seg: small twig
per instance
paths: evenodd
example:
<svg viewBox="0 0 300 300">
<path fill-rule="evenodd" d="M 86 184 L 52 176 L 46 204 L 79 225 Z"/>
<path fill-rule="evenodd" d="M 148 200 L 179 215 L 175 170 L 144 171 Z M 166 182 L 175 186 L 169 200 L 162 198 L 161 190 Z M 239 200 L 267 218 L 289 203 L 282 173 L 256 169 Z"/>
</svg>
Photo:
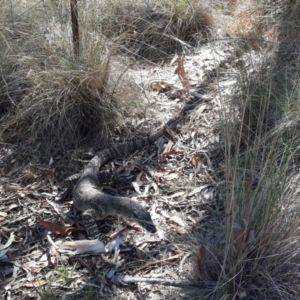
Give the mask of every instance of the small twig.
<svg viewBox="0 0 300 300">
<path fill-rule="evenodd" d="M 135 277 L 127 275 L 125 275 L 120 281 L 120 282 L 125 283 L 136 283 L 143 282 L 149 284 L 158 284 L 167 286 L 186 287 L 206 288 L 212 286 L 216 285 L 215 284 L 211 282 L 197 281 L 190 281 L 186 280 L 184 281 L 176 280 L 172 280 L 155 278 Z"/>
<path fill-rule="evenodd" d="M 180 265 L 179 270 L 181 274 L 183 270 L 183 266 L 186 260 L 191 254 L 192 253 L 187 253 L 183 258 L 180 263 Z"/>
<path fill-rule="evenodd" d="M 175 255 L 165 259 L 153 261 L 148 262 L 143 266 L 137 269 L 132 273 L 135 274 L 144 269 L 150 266 L 158 264 L 165 262 L 169 262 L 175 259 L 179 258 L 184 254 L 182 253 Z"/>
<path fill-rule="evenodd" d="M 54 250 L 58 250 L 59 248 L 52 239 L 50 235 L 50 233 L 47 234 L 47 239 L 50 244 L 56 249 Z"/>
<path fill-rule="evenodd" d="M 193 47 L 180 39 L 173 35 L 168 34 L 164 33 L 161 35 L 164 36 L 174 40 L 178 42 L 183 46 L 188 47 L 186 48 L 191 48 Z"/>
</svg>

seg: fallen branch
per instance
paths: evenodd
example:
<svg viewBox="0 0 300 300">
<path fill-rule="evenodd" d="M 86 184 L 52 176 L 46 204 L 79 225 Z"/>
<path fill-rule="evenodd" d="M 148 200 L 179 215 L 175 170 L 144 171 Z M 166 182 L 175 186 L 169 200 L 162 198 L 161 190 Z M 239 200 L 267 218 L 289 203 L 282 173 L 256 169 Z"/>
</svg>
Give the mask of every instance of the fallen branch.
<svg viewBox="0 0 300 300">
<path fill-rule="evenodd" d="M 184 255 L 181 253 L 179 254 L 177 254 L 171 257 L 165 259 L 150 261 L 145 264 L 145 265 L 137 269 L 133 272 L 135 274 L 139 272 L 144 269 L 154 265 L 159 264 L 166 262 L 170 262 L 174 260 L 175 259 L 179 258 Z"/>
<path fill-rule="evenodd" d="M 166 286 L 184 287 L 182 288 L 189 287 L 202 288 L 214 287 L 216 284 L 212 282 L 198 281 L 190 281 L 186 280 L 182 281 L 178 280 L 171 280 L 155 278 L 135 277 L 128 275 L 123 276 L 125 277 L 121 277 L 119 273 L 118 276 L 121 278 L 118 278 L 118 282 L 121 283 L 125 284 L 132 283 L 141 283 L 141 282 L 149 284 L 158 284 Z"/>
</svg>

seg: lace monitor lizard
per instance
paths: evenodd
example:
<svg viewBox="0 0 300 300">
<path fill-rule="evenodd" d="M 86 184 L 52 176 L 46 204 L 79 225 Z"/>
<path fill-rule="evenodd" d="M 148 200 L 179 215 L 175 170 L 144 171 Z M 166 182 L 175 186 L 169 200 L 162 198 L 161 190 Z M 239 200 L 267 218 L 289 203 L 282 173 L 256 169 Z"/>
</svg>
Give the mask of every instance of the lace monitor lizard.
<svg viewBox="0 0 300 300">
<path fill-rule="evenodd" d="M 138 149 L 146 146 L 152 143 L 165 133 L 165 128 L 164 128 L 149 137 L 135 141 L 125 143 L 121 143 L 106 149 L 105 149 L 92 158 L 85 168 L 73 190 L 73 201 L 76 208 L 82 212 L 82 222 L 91 238 L 98 239 L 104 242 L 107 242 L 106 235 L 100 232 L 97 226 L 96 221 L 103 218 L 107 215 L 119 215 L 134 221 L 138 223 L 151 233 L 156 233 L 156 228 L 147 209 L 138 202 L 126 197 L 113 196 L 105 193 L 101 190 L 98 174 L 100 168 L 108 161 L 118 156 Z"/>
</svg>

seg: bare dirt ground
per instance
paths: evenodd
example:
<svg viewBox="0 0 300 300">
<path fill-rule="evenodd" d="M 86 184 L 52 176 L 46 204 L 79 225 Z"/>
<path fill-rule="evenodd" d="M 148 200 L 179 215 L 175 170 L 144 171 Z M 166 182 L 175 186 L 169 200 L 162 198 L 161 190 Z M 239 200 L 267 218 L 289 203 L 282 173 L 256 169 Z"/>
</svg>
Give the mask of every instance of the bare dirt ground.
<svg viewBox="0 0 300 300">
<path fill-rule="evenodd" d="M 77 181 L 63 181 L 69 176 L 81 171 L 88 160 L 95 154 L 97 149 L 79 150 L 66 162 L 61 155 L 45 158 L 44 164 L 35 161 L 26 145 L 0 144 L 0 225 L 0 259 L 0 275 L 1 297 L 7 299 L 101 299 L 105 297 L 119 299 L 190 299 L 197 296 L 201 280 L 201 256 L 202 246 L 216 244 L 216 240 L 222 240 L 224 233 L 224 207 L 220 191 L 224 178 L 222 171 L 223 152 L 222 137 L 222 113 L 226 108 L 226 102 L 232 94 L 236 81 L 236 68 L 239 63 L 247 64 L 247 53 L 236 59 L 235 51 L 240 45 L 235 41 L 228 39 L 207 44 L 196 50 L 192 49 L 186 56 L 184 65 L 191 87 L 191 94 L 187 96 L 178 91 L 183 88 L 178 77 L 174 72 L 179 58 L 165 65 L 135 64 L 126 75 L 132 78 L 134 87 L 141 90 L 141 101 L 146 101 L 148 106 L 145 116 L 139 117 L 137 123 L 131 124 L 136 128 L 146 128 L 153 132 L 185 107 L 178 124 L 173 131 L 175 142 L 162 138 L 153 146 L 125 157 L 120 157 L 108 163 L 104 168 L 115 171 L 121 168 L 132 183 L 124 186 L 104 186 L 104 192 L 135 197 L 148 208 L 158 229 L 157 234 L 150 234 L 143 230 L 131 229 L 119 253 L 74 255 L 54 251 L 50 241 L 86 239 L 86 233 L 80 229 L 80 215 L 74 208 L 68 191 Z M 122 285 L 119 279 L 126 275 L 133 277 L 139 282 Z M 45 221 L 61 225 L 63 229 L 54 228 Z M 166 287 L 161 284 L 175 284 L 175 280 L 180 287 Z M 160 284 L 151 284 L 146 280 L 157 280 Z M 69 211 L 69 222 L 62 218 Z M 123 220 L 113 220 L 114 227 Z M 251 56 L 252 61 L 256 54 L 252 51 Z M 67 229 L 71 225 L 74 230 Z"/>
</svg>

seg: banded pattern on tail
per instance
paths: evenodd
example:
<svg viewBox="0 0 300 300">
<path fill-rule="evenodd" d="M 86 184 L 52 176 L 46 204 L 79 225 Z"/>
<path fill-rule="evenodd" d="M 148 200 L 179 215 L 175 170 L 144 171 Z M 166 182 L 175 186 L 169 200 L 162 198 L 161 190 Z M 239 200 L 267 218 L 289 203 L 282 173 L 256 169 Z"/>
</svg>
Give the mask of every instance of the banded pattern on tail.
<svg viewBox="0 0 300 300">
<path fill-rule="evenodd" d="M 91 160 L 85 168 L 78 182 L 73 190 L 73 201 L 76 208 L 83 212 L 82 216 L 83 224 L 87 230 L 88 234 L 91 238 L 96 238 L 106 243 L 106 238 L 99 230 L 97 226 L 96 221 L 103 218 L 106 215 L 110 214 L 122 216 L 138 223 L 151 233 L 155 233 L 156 229 L 149 212 L 138 202 L 126 197 L 121 197 L 105 194 L 101 189 L 98 174 L 100 168 L 109 160 L 114 158 L 147 146 L 164 134 L 164 128 L 155 134 L 147 138 L 125 143 L 118 144 L 102 151 L 92 158 Z"/>
</svg>

